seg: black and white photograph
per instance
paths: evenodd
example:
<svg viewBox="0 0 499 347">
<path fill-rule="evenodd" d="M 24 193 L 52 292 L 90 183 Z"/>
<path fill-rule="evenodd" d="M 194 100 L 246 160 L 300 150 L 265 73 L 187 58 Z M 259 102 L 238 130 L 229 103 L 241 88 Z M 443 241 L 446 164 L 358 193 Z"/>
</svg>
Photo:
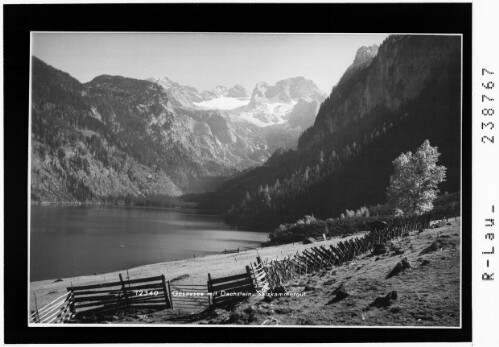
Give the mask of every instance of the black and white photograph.
<svg viewBox="0 0 499 347">
<path fill-rule="evenodd" d="M 495 346 L 497 314 L 497 198 L 497 44 L 491 40 L 493 7 L 480 0 L 473 3 L 249 3 L 75 3 L 3 4 L 3 138 L 0 142 L 2 190 L 3 256 L 0 324 L 4 327 L 5 343 L 119 343 L 367 343 L 438 343 Z"/>
<path fill-rule="evenodd" d="M 460 327 L 461 288 L 460 138 L 461 130 L 461 35 L 379 34 L 109 33 L 64 33 L 32 32 L 31 84 L 30 301 L 30 323 L 113 324 L 148 324 L 314 326 L 416 326 Z"/>
</svg>

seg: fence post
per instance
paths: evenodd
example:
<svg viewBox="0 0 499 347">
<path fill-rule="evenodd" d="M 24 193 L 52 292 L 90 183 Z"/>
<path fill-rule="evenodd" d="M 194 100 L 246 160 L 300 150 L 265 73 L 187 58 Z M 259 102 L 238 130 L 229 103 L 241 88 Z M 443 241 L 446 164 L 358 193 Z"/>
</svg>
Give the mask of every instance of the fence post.
<svg viewBox="0 0 499 347">
<path fill-rule="evenodd" d="M 257 261 L 257 264 L 260 265 L 262 270 L 265 275 L 266 282 L 268 283 L 269 287 L 272 287 L 274 283 L 273 274 L 271 270 L 272 270 L 272 268 L 268 268 L 268 270 L 263 263 L 261 257 L 259 256 L 256 257 Z"/>
<path fill-rule="evenodd" d="M 36 293 L 34 292 L 33 291 L 34 296 L 35 306 L 36 317 L 36 321 L 34 321 L 38 323 L 40 321 L 39 314 L 38 310 L 37 305 Z"/>
<path fill-rule="evenodd" d="M 130 302 L 128 298 L 128 293 L 127 295 L 125 283 L 123 280 L 122 274 L 120 272 L 119 276 L 122 287 L 122 288 L 127 306 L 130 306 Z"/>
<path fill-rule="evenodd" d="M 75 305 L 74 294 L 72 282 L 71 281 L 70 297 L 71 295 L 70 304 L 70 310 L 76 317 L 76 309 Z"/>
<path fill-rule="evenodd" d="M 71 319 L 75 316 L 76 316 L 75 304 L 74 299 L 74 293 L 71 289 L 69 296 L 69 301 L 70 319 Z"/>
<path fill-rule="evenodd" d="M 257 288 L 259 284 L 257 279 L 257 275 L 255 270 L 251 262 L 250 263 L 251 271 L 252 275 L 252 279 L 256 289 L 256 286 Z"/>
<path fill-rule="evenodd" d="M 252 283 L 253 287 L 253 291 L 257 292 L 256 291 L 256 286 L 254 280 L 253 282 L 252 272 L 250 268 L 250 266 L 246 265 L 246 273 L 247 271 L 249 281 Z"/>
<path fill-rule="evenodd" d="M 209 299 L 209 306 L 215 305 L 214 304 L 213 296 L 215 294 L 212 291 L 212 286 L 211 281 L 212 281 L 210 272 L 209 274 L 208 272 L 208 279 L 207 283 Z M 210 294 L 211 292 L 211 296 Z"/>
<path fill-rule="evenodd" d="M 167 281 L 168 291 L 169 298 L 171 307 L 173 310 L 173 302 L 171 292 L 170 281 Z"/>
<path fill-rule="evenodd" d="M 166 307 L 169 308 L 171 308 L 171 297 L 168 289 L 168 291 L 167 292 L 167 288 L 164 274 L 161 275 L 162 282 L 165 298 Z M 168 282 L 169 284 L 169 281 Z"/>
</svg>

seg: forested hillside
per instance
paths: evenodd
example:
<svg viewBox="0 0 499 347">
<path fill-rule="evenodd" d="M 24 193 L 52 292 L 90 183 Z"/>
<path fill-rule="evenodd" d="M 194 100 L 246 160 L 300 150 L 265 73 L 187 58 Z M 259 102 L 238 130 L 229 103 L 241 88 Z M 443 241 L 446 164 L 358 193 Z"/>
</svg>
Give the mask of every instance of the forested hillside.
<svg viewBox="0 0 499 347">
<path fill-rule="evenodd" d="M 221 142 L 209 128 L 218 126 L 214 122 L 220 115 L 215 112 L 203 114 L 199 120 L 188 117 L 177 117 L 162 87 L 152 82 L 115 76 L 102 75 L 83 85 L 68 74 L 58 70 L 33 57 L 32 71 L 33 75 L 32 90 L 32 147 L 31 166 L 32 170 L 31 195 L 33 201 L 72 202 L 114 202 L 135 199 L 178 196 L 201 176 L 224 176 L 235 172 L 234 168 L 240 158 L 223 156 L 226 147 L 213 145 Z M 195 127 L 208 128 L 210 136 L 188 136 Z M 195 154 L 207 148 L 213 148 L 212 152 L 201 157 Z"/>
</svg>

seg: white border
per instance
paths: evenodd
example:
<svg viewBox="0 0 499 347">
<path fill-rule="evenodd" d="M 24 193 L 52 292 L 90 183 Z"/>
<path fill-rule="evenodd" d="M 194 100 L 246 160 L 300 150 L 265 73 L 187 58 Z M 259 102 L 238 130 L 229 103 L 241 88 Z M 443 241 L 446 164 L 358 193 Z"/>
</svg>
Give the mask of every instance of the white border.
<svg viewBox="0 0 499 347">
<path fill-rule="evenodd" d="M 473 20 L 472 111 L 472 186 L 472 212 L 473 216 L 472 225 L 472 252 L 473 256 L 472 274 L 473 341 L 476 346 L 499 346 L 499 258 L 497 254 L 499 250 L 498 236 L 499 226 L 499 133 L 497 129 L 499 125 L 499 24 L 498 18 L 499 10 L 499 2 L 495 0 L 482 0 L 473 2 Z M 495 278 L 493 282 L 482 282 L 482 276 L 484 272 L 495 273 Z M 495 127 L 494 131 L 482 130 L 482 121 L 492 121 Z M 485 118 L 482 114 L 482 109 L 492 107 L 495 111 L 494 116 Z M 495 136 L 495 144 L 484 144 L 481 140 L 484 135 Z M 495 218 L 495 228 L 485 228 L 484 223 L 487 218 Z M 482 87 L 482 83 L 492 80 L 495 84 L 495 89 L 487 90 Z M 483 251 L 490 251 L 490 246 L 495 246 L 495 255 L 491 257 L 482 254 Z M 495 232 L 495 238 L 492 242 L 483 237 L 487 232 Z M 482 76 L 482 67 L 492 71 L 495 75 Z M 482 101 L 483 94 L 496 100 L 492 103 Z M 487 270 L 486 259 L 490 260 L 491 267 Z M 491 204 L 495 204 L 495 214 L 491 210 Z"/>
<path fill-rule="evenodd" d="M 401 329 L 462 329 L 462 303 L 463 299 L 462 290 L 462 269 L 463 265 L 462 256 L 462 152 L 462 134 L 463 130 L 462 121 L 463 117 L 462 106 L 464 97 L 463 92 L 463 34 L 431 33 L 361 33 L 266 33 L 242 32 L 143 32 L 81 31 L 63 31 L 59 32 L 49 31 L 30 31 L 30 65 L 29 118 L 29 141 L 28 154 L 29 158 L 28 169 L 28 246 L 28 282 L 27 319 L 28 327 L 143 327 L 204 327 L 208 328 L 217 327 L 260 328 L 360 328 L 378 328 Z M 108 34 L 188 34 L 196 35 L 199 34 L 209 34 L 224 35 L 228 34 L 249 35 L 406 35 L 429 36 L 461 36 L 461 42 L 461 116 L 460 114 L 461 123 L 460 132 L 461 130 L 460 152 L 461 157 L 460 174 L 460 206 L 461 210 L 460 233 L 460 319 L 459 326 L 454 327 L 442 326 L 380 326 L 332 325 L 291 325 L 273 326 L 251 325 L 187 324 L 105 324 L 69 324 L 29 323 L 30 309 L 30 268 L 30 245 L 31 188 L 31 111 L 32 55 L 33 34 L 38 34 L 38 33 L 77 34 L 84 34 L 88 33 L 95 34 L 103 33 Z"/>
</svg>

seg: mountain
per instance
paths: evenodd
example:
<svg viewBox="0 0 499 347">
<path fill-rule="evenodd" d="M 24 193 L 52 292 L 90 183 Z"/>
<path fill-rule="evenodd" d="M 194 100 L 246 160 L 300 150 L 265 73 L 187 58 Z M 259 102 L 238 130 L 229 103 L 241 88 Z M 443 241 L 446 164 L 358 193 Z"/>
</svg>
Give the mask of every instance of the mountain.
<svg viewBox="0 0 499 347">
<path fill-rule="evenodd" d="M 271 125 L 282 124 L 286 123 L 298 102 L 301 102 L 300 108 L 309 112 L 302 115 L 306 119 L 311 119 L 311 113 L 314 117 L 319 105 L 324 99 L 324 93 L 316 86 L 314 82 L 303 77 L 295 77 L 278 81 L 275 85 L 271 86 L 265 82 L 260 82 L 255 86 L 248 104 L 232 111 L 241 118 L 258 126 L 263 127 Z M 311 104 L 308 108 L 304 107 L 304 103 Z M 312 122 L 303 125 L 310 126 Z M 303 124 L 296 124 L 300 126 Z"/>
<path fill-rule="evenodd" d="M 439 187 L 443 191 L 460 191 L 460 180 L 461 46 L 459 37 L 443 36 L 391 35 L 378 47 L 361 47 L 352 64 L 321 105 L 312 126 L 301 134 L 296 150 L 276 151 L 263 166 L 247 171 L 228 181 L 214 194 L 209 196 L 211 205 L 214 200 L 220 212 L 224 212 L 231 223 L 250 228 L 270 229 L 284 222 L 293 222 L 307 214 L 323 218 L 335 217 L 346 210 L 385 202 L 385 193 L 393 168 L 392 161 L 402 152 L 412 151 L 427 139 L 442 152 L 439 163 L 447 167 L 447 180 Z M 268 86 L 262 84 L 258 90 L 257 101 L 267 95 Z M 280 93 L 270 93 L 284 101 L 287 96 Z"/>
<path fill-rule="evenodd" d="M 293 148 L 297 146 L 298 139 L 302 131 L 313 124 L 320 104 L 325 99 L 325 94 L 316 86 L 314 82 L 303 77 L 295 77 L 281 80 L 272 86 L 264 82 L 257 83 L 250 97 L 244 87 L 240 85 L 236 85 L 228 89 L 223 86 L 217 86 L 212 90 L 199 93 L 195 88 L 181 85 L 166 78 L 151 78 L 147 80 L 157 83 L 165 89 L 170 101 L 174 106 L 206 111 L 211 110 L 221 111 L 241 128 L 248 129 L 247 135 L 251 138 L 261 140 L 265 143 L 263 148 L 267 153 L 263 160 L 268 159 L 277 148 Z"/>
<path fill-rule="evenodd" d="M 119 136 L 119 131 L 122 127 L 121 111 L 103 107 L 101 98 L 91 94 L 88 88 L 67 74 L 51 67 L 34 57 L 32 63 L 32 115 L 31 194 L 33 201 L 89 201 L 95 198 L 110 199 L 120 196 L 139 196 L 155 193 L 169 195 L 178 195 L 181 191 L 165 172 L 153 169 L 146 163 L 147 159 L 135 157 L 126 153 L 132 145 L 125 137 Z M 148 83 L 139 97 L 146 98 L 147 94 L 156 92 L 154 84 Z M 110 78 L 105 76 L 101 79 L 102 85 L 107 85 Z M 170 115 L 164 114 L 165 123 Z M 122 89 L 126 82 L 121 79 Z M 124 97 L 128 95 L 124 94 L 115 97 Z"/>
<path fill-rule="evenodd" d="M 76 201 L 91 202 L 162 196 L 176 196 L 186 193 L 213 190 L 225 177 L 265 162 L 277 148 L 296 145 L 300 130 L 268 127 L 264 130 L 254 124 L 243 121 L 227 110 L 197 106 L 204 103 L 243 99 L 243 103 L 248 103 L 248 97 L 236 98 L 228 95 L 243 95 L 245 89 L 237 85 L 230 89 L 219 86 L 212 91 L 217 96 L 207 102 L 197 89 L 174 82 L 167 78 L 142 80 L 118 76 L 102 75 L 85 84 L 33 57 L 32 116 L 32 201 Z"/>
<path fill-rule="evenodd" d="M 261 128 L 278 125 L 285 125 L 279 128 L 283 135 L 288 135 L 290 147 L 296 146 L 299 132 L 312 125 L 320 103 L 324 100 L 325 94 L 316 86 L 314 82 L 303 77 L 297 77 L 280 80 L 274 86 L 264 82 L 257 83 L 250 97 L 244 86 L 236 85 L 228 89 L 219 85 L 212 89 L 201 92 L 191 86 L 183 86 L 165 77 L 163 78 L 149 78 L 148 80 L 156 83 L 164 88 L 172 105 L 176 107 L 185 107 L 202 110 L 223 110 L 234 116 L 232 120 L 250 123 Z M 274 127 L 272 133 L 278 130 Z M 262 130 L 266 134 L 269 130 Z"/>
</svg>

